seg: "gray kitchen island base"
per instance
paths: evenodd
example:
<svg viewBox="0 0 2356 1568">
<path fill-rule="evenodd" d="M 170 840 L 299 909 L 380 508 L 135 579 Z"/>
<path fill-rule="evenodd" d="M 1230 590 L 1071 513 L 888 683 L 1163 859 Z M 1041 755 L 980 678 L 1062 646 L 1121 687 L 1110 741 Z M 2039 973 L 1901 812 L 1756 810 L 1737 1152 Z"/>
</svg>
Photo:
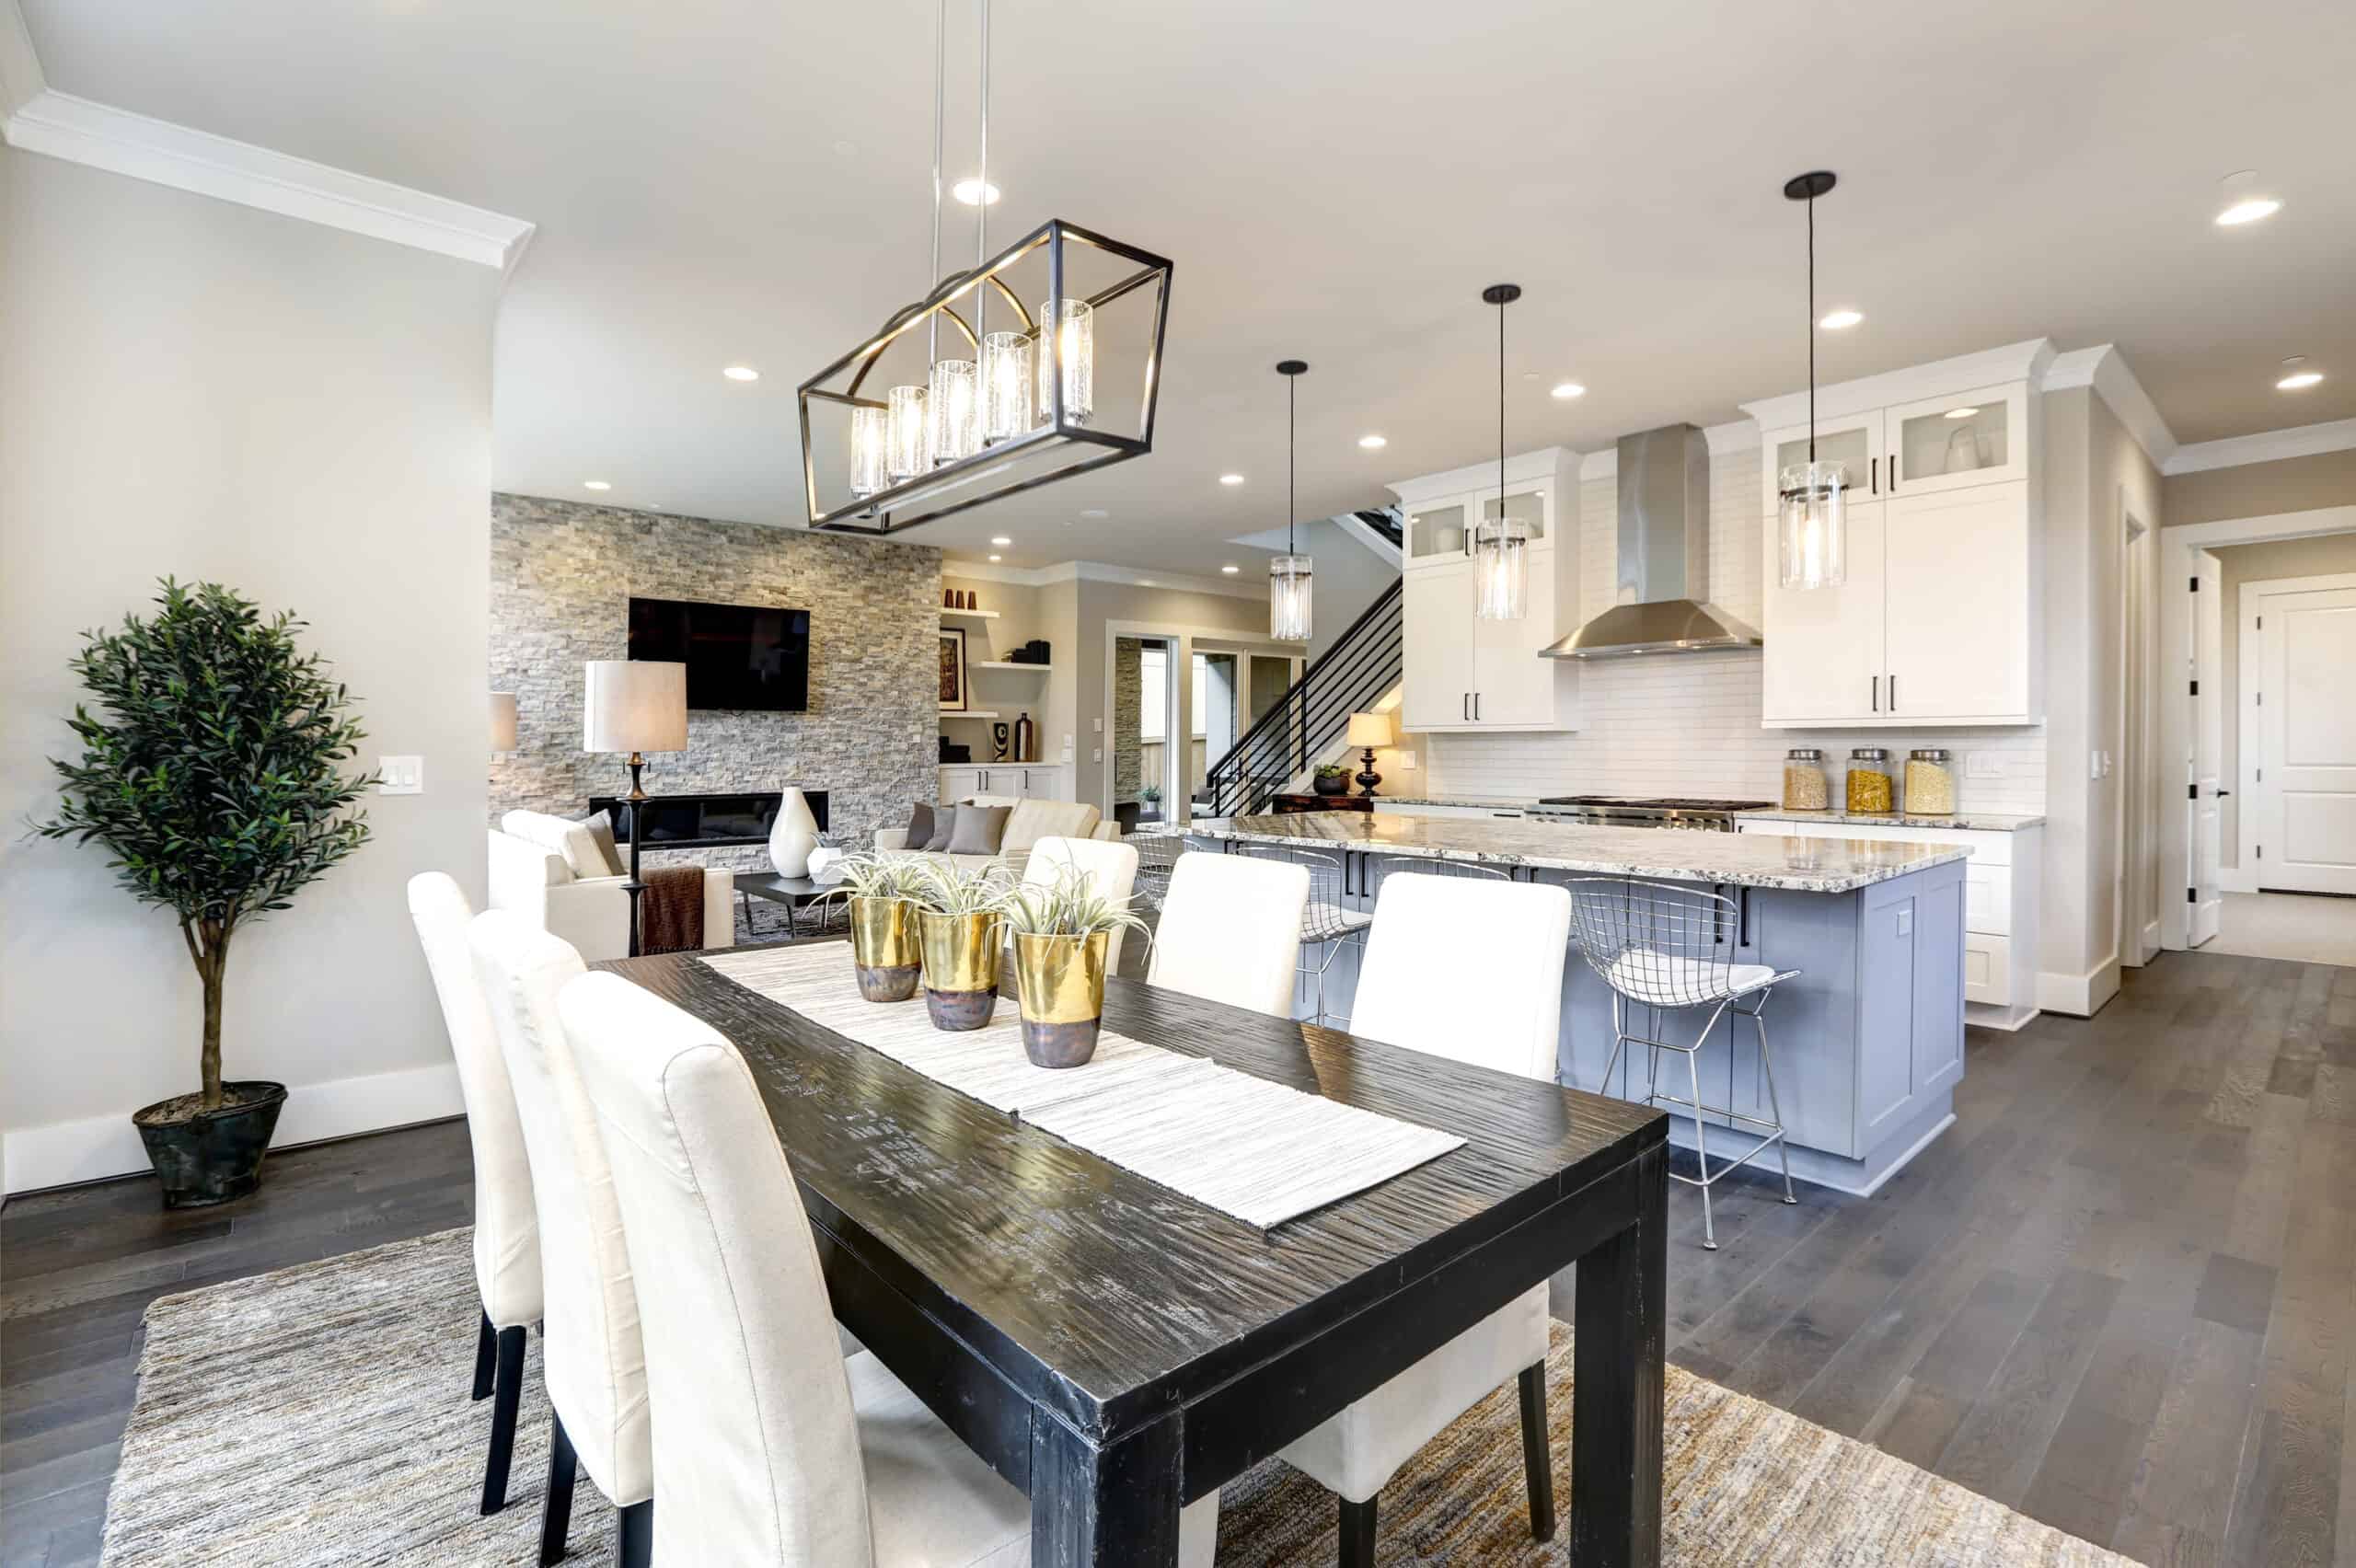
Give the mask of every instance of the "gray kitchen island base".
<svg viewBox="0 0 2356 1568">
<path fill-rule="evenodd" d="M 1956 1121 L 1950 1091 L 1941 1091 L 1925 1107 L 1892 1130 L 1892 1135 L 1865 1159 L 1853 1159 L 1794 1143 L 1789 1147 L 1790 1172 L 1795 1182 L 1807 1182 L 1855 1196 L 1869 1196 Z M 1730 1156 L 1738 1157 L 1759 1140 L 1756 1132 L 1721 1130 L 1714 1120 L 1708 1140 L 1709 1169 L 1715 1175 Z M 1780 1166 L 1774 1147 L 1769 1145 L 1750 1160 L 1745 1169 L 1757 1171 L 1780 1198 Z M 1694 1148 L 1693 1120 L 1664 1105 L 1671 1116 L 1669 1140 L 1674 1147 L 1690 1151 Z M 1672 1170 L 1681 1176 L 1693 1174 L 1686 1161 L 1672 1161 Z M 1580 1087 L 1564 1078 L 1566 1087 Z M 1714 1189 L 1722 1196 L 1727 1188 Z"/>
</svg>

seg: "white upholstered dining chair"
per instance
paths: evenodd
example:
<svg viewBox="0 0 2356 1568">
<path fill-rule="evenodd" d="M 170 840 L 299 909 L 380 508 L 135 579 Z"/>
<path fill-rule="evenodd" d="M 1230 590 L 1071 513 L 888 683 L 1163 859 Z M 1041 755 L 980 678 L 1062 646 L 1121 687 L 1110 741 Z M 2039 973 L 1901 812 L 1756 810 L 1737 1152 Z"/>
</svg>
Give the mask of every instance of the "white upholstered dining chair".
<svg viewBox="0 0 2356 1568">
<path fill-rule="evenodd" d="M 497 1513 L 505 1504 L 524 1369 L 526 1329 L 543 1316 L 540 1246 L 531 1173 L 514 1092 L 490 1008 L 475 968 L 468 932 L 474 913 L 456 882 L 444 872 L 424 872 L 410 878 L 407 890 L 409 906 L 445 1019 L 466 1108 L 475 1192 L 474 1264 L 482 1312 L 471 1397 L 494 1400 L 481 1502 L 483 1515 Z"/>
<path fill-rule="evenodd" d="M 1349 1025 L 1355 1035 L 1553 1083 L 1556 1079 L 1562 982 L 1571 920 L 1571 895 L 1561 886 L 1400 872 L 1382 882 Z M 1340 1497 L 1341 1564 L 1359 1568 L 1374 1562 L 1377 1493 L 1403 1464 L 1458 1417 L 1518 1375 L 1531 1530 L 1537 1539 L 1550 1539 L 1554 1524 L 1545 1413 L 1544 1360 L 1548 1350 L 1548 1286 L 1542 1279 L 1512 1302 L 1279 1452 L 1281 1457 Z"/>
<path fill-rule="evenodd" d="M 1070 867 L 1086 875 L 1095 894 L 1127 907 L 1134 890 L 1139 858 L 1138 849 L 1116 840 L 1068 837 L 1039 838 L 1030 852 L 1022 879 L 1025 884 L 1049 888 Z M 1108 933 L 1106 973 L 1117 973 L 1125 932 L 1117 928 Z"/>
<path fill-rule="evenodd" d="M 1291 1017 L 1297 979 L 1299 948 L 1311 877 L 1306 867 L 1286 861 L 1202 852 L 1180 854 L 1170 872 L 1147 980 L 1149 984 L 1283 1018 Z"/>
<path fill-rule="evenodd" d="M 660 1561 L 666 1563 L 831 1568 L 1020 1568 L 1030 1562 L 1030 1504 L 964 1446 L 867 1350 L 840 1356 L 817 1251 L 789 1167 L 750 1071 L 733 1045 L 702 1021 L 616 975 L 593 973 L 566 985 L 559 1008 L 607 1151 L 644 1318 Z M 1207 1568 L 1216 1537 L 1216 1495 L 1181 1515 L 1181 1563 Z"/>
<path fill-rule="evenodd" d="M 642 1568 L 650 1561 L 653 1486 L 644 1361 L 636 1290 L 603 1141 L 557 1012 L 558 991 L 586 970 L 578 951 L 514 912 L 493 910 L 475 917 L 468 938 L 514 1087 L 536 1195 L 546 1293 L 543 1320 L 543 1378 L 552 1408 L 549 1479 L 544 1506 L 539 1562 L 551 1564 L 564 1553 L 577 1469 L 583 1469 L 618 1511 L 617 1559 L 623 1568 Z"/>
</svg>

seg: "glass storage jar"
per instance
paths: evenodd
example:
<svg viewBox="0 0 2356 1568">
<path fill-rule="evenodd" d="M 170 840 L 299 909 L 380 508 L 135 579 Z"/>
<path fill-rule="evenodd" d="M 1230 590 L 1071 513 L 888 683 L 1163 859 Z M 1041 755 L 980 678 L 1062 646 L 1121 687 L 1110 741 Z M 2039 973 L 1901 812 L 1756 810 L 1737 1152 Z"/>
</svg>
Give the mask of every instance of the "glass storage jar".
<svg viewBox="0 0 2356 1568">
<path fill-rule="evenodd" d="M 1848 813 L 1859 814 L 1888 814 L 1893 812 L 1892 780 L 1888 768 L 1888 750 L 1879 747 L 1859 747 L 1851 751 L 1846 778 L 1845 805 Z"/>
<path fill-rule="evenodd" d="M 1940 747 L 1911 750 L 1905 771 L 1903 804 L 1907 814 L 1954 815 L 1956 809 L 1956 795 L 1950 752 Z"/>
<path fill-rule="evenodd" d="M 1787 752 L 1783 772 L 1782 808 L 1788 811 L 1815 811 L 1827 809 L 1829 802 L 1829 783 L 1822 764 L 1822 752 L 1815 748 L 1796 748 Z"/>
</svg>

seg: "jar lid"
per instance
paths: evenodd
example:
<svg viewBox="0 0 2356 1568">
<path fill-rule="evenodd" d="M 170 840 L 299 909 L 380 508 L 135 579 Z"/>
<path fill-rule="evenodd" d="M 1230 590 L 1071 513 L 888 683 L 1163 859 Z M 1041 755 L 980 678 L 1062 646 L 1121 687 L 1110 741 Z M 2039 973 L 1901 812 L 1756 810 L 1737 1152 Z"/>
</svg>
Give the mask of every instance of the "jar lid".
<svg viewBox="0 0 2356 1568">
<path fill-rule="evenodd" d="M 1949 750 L 1943 748 L 1924 748 L 1910 751 L 1910 760 L 1943 763 L 1949 761 L 1952 754 Z"/>
<path fill-rule="evenodd" d="M 1878 747 L 1859 747 L 1852 750 L 1850 756 L 1852 761 L 1863 761 L 1880 762 L 1888 760 L 1889 754 L 1886 748 Z"/>
<path fill-rule="evenodd" d="M 1787 760 L 1799 761 L 1821 761 L 1822 752 L 1816 748 L 1794 748 L 1787 752 Z"/>
</svg>

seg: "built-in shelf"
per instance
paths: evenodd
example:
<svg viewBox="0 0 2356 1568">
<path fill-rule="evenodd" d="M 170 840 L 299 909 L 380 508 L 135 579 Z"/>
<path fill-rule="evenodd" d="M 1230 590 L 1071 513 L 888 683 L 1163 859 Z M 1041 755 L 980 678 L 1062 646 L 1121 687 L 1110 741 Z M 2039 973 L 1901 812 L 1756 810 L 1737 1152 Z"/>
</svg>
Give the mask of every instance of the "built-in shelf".
<svg viewBox="0 0 2356 1568">
<path fill-rule="evenodd" d="M 1000 717 L 999 713 L 990 710 L 969 710 L 967 711 L 941 711 L 939 716 L 942 721 L 960 720 L 995 720 Z"/>
<path fill-rule="evenodd" d="M 968 619 L 993 619 L 1000 617 L 1000 612 L 983 610 L 952 608 L 943 606 L 939 613 L 942 618 Z"/>
<path fill-rule="evenodd" d="M 1011 661 L 968 661 L 968 669 L 1047 673 L 1054 667 L 1050 664 Z"/>
</svg>

